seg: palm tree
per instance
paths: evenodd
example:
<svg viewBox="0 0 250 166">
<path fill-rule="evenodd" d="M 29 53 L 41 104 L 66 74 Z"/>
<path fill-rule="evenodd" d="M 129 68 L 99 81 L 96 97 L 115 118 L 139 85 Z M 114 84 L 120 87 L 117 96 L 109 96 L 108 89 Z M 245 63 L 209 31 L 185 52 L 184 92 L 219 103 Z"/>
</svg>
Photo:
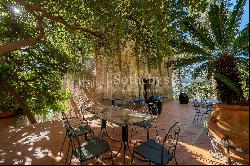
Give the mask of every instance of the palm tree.
<svg viewBox="0 0 250 166">
<path fill-rule="evenodd" d="M 168 66 L 172 65 L 176 68 L 191 65 L 195 66 L 194 78 L 195 77 L 205 71 L 208 79 L 214 77 L 217 83 L 218 97 L 222 103 L 231 104 L 241 104 L 246 102 L 243 93 L 241 82 L 241 77 L 238 66 L 244 65 L 248 67 L 249 65 L 248 61 L 249 57 L 249 42 L 248 44 L 249 36 L 249 23 L 240 31 L 239 29 L 244 7 L 246 3 L 246 0 L 239 0 L 231 12 L 224 1 L 211 3 L 208 12 L 208 18 L 206 23 L 198 21 L 191 17 L 188 17 L 181 21 L 181 28 L 184 28 L 184 37 L 180 40 L 172 40 L 171 42 L 172 46 L 177 49 L 179 53 L 187 53 L 191 56 L 183 58 L 177 58 L 166 65 Z"/>
</svg>

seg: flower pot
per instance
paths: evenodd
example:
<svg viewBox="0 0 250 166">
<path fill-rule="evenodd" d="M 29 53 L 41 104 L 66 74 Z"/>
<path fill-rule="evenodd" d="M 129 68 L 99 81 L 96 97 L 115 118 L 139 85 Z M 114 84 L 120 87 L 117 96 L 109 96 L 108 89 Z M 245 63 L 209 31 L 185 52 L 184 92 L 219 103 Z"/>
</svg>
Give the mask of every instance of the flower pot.
<svg viewBox="0 0 250 166">
<path fill-rule="evenodd" d="M 232 159 L 238 162 L 244 163 L 248 163 L 249 157 L 248 158 L 249 152 L 249 137 L 248 139 L 249 131 L 249 106 L 232 105 L 218 104 L 211 113 L 207 120 L 207 127 L 214 138 L 220 141 L 221 140 L 227 135 L 231 145 L 235 147 L 240 148 L 244 151 L 240 152 L 232 149 L 230 151 L 234 154 L 230 156 L 233 158 Z"/>
<path fill-rule="evenodd" d="M 188 95 L 185 93 L 181 93 L 179 96 L 179 100 L 180 104 L 188 104 L 189 100 Z"/>
<path fill-rule="evenodd" d="M 6 111 L 0 112 L 0 118 L 5 118 L 10 117 L 15 115 L 15 111 L 13 110 L 10 110 Z"/>
</svg>

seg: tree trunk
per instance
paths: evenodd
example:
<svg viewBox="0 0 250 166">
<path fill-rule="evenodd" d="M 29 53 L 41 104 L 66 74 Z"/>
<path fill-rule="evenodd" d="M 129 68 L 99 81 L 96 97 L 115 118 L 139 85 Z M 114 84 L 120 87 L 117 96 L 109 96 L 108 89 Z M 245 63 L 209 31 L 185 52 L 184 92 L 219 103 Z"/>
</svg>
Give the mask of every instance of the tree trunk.
<svg viewBox="0 0 250 166">
<path fill-rule="evenodd" d="M 95 86 L 91 85 L 89 86 L 83 86 L 83 90 L 85 93 L 88 99 L 94 103 L 97 104 L 99 103 L 96 97 L 95 88 Z M 94 70 L 96 66 L 92 64 L 89 68 L 87 72 L 86 77 L 85 76 L 86 80 L 87 80 L 93 83 L 94 79 L 95 79 L 93 74 L 93 70 Z"/>
<path fill-rule="evenodd" d="M 10 93 L 14 98 L 20 106 L 22 109 L 26 114 L 31 124 L 37 123 L 37 122 L 31 110 L 26 102 L 20 95 L 17 91 L 9 82 L 5 81 L 1 81 L 0 85 L 1 84 L 3 88 L 3 89 Z"/>
</svg>

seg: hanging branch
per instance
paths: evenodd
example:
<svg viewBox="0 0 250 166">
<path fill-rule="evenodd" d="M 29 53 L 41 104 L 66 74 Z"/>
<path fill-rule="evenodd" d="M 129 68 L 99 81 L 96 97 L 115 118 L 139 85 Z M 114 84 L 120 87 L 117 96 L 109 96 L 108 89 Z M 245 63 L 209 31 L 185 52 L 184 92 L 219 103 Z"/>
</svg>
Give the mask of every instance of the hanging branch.
<svg viewBox="0 0 250 166">
<path fill-rule="evenodd" d="M 26 114 L 28 118 L 31 123 L 32 124 L 37 123 L 37 122 L 33 114 L 32 113 L 32 112 L 26 101 L 21 97 L 19 93 L 16 89 L 16 88 L 11 85 L 8 81 L 0 81 L 0 87 L 1 87 L 12 95 L 13 97 L 19 104 L 22 109 Z"/>
<path fill-rule="evenodd" d="M 32 38 L 20 40 L 19 41 L 15 41 L 7 43 L 0 45 L 0 57 L 5 55 L 5 54 L 10 52 L 13 51 L 20 49 L 27 46 L 33 45 L 41 41 L 44 37 L 45 36 L 43 24 L 43 18 L 45 18 L 41 16 L 37 16 L 37 28 L 38 32 L 39 32 L 37 36 Z"/>
<path fill-rule="evenodd" d="M 60 16 L 56 16 L 55 13 L 49 12 L 43 9 L 39 6 L 34 4 L 31 4 L 27 2 L 24 0 L 16 0 L 18 3 L 25 7 L 26 10 L 32 13 L 42 13 L 44 17 L 51 20 L 62 24 L 70 30 L 73 31 L 77 31 L 87 33 L 95 37 L 100 38 L 102 37 L 102 34 L 100 32 L 96 32 L 85 28 L 73 25 L 69 23 L 64 18 Z"/>
<path fill-rule="evenodd" d="M 36 16 L 38 27 L 38 29 L 37 27 L 39 33 L 37 37 L 15 41 L 7 43 L 0 45 L 0 57 L 5 55 L 6 53 L 20 49 L 20 48 L 28 46 L 33 45 L 41 41 L 44 37 L 45 36 L 43 24 L 43 19 L 46 18 L 56 22 L 58 22 L 62 24 L 70 30 L 73 31 L 77 31 L 90 34 L 91 35 L 96 38 L 102 38 L 102 37 L 101 33 L 97 32 L 81 27 L 73 25 L 67 22 L 64 18 L 60 16 L 56 16 L 54 13 L 48 12 L 40 7 L 40 6 L 32 4 L 29 3 L 24 0 L 16 0 L 16 2 L 23 6 L 29 12 Z M 40 12 L 41 14 L 41 16 L 37 16 Z"/>
</svg>

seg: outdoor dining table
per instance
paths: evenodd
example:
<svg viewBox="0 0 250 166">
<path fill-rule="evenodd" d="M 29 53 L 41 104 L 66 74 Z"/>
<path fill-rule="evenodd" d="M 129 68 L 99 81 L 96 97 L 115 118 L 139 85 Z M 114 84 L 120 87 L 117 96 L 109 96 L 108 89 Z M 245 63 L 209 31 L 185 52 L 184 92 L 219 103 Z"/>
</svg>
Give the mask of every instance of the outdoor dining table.
<svg viewBox="0 0 250 166">
<path fill-rule="evenodd" d="M 101 130 L 106 129 L 106 121 L 108 121 L 122 127 L 121 133 L 122 137 L 121 141 L 122 143 L 119 152 L 113 157 L 117 156 L 121 149 L 123 144 L 124 158 L 124 165 L 125 163 L 125 154 L 127 147 L 129 150 L 128 145 L 128 125 L 132 124 L 146 120 L 149 120 L 157 117 L 154 115 L 150 115 L 137 112 L 130 109 L 127 109 L 115 106 L 99 105 L 97 106 L 93 106 L 86 109 L 88 111 L 93 114 L 94 114 L 99 117 L 102 121 L 102 123 Z"/>
</svg>

